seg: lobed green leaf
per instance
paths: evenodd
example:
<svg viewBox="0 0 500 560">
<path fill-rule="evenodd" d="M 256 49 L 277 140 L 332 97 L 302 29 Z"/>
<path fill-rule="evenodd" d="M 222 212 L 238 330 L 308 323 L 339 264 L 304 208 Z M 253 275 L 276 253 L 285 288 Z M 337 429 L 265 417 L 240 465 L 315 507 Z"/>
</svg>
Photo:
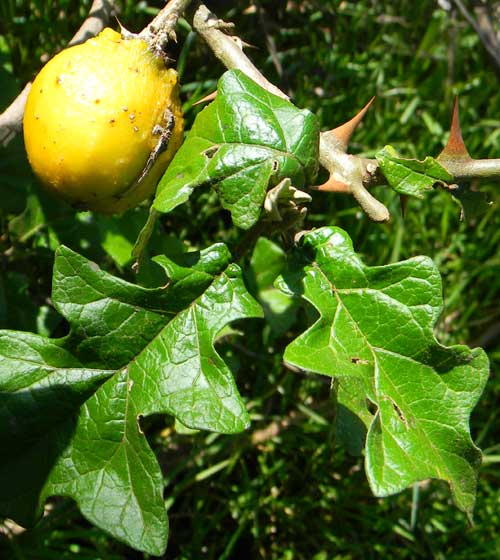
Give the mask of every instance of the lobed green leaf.
<svg viewBox="0 0 500 560">
<path fill-rule="evenodd" d="M 465 346 L 444 347 L 437 342 L 433 334 L 433 328 L 442 310 L 441 282 L 437 269 L 429 258 L 419 257 L 386 266 L 370 267 L 364 265 L 354 251 L 349 237 L 341 229 L 324 227 L 306 234 L 300 249 L 279 283 L 285 290 L 300 294 L 318 310 L 320 317 L 314 324 L 287 347 L 284 357 L 286 361 L 300 368 L 338 378 L 340 386 L 339 401 L 342 408 L 340 420 L 344 440 L 350 438 L 353 450 L 359 452 L 362 437 L 366 431 L 365 466 L 370 485 L 377 496 L 384 496 L 398 492 L 417 481 L 434 478 L 448 482 L 457 506 L 470 515 L 475 501 L 476 480 L 481 454 L 470 438 L 469 416 L 483 389 L 488 375 L 488 361 L 482 349 L 471 350 Z"/>
<path fill-rule="evenodd" d="M 175 261 L 166 257 L 157 258 L 171 278 L 166 288 L 148 289 L 128 283 L 101 270 L 97 265 L 65 247 L 58 249 L 54 268 L 53 303 L 71 325 L 70 335 L 62 339 L 53 339 L 22 332 L 0 331 L 0 439 L 4 456 L 0 471 L 0 513 L 28 526 L 35 522 L 48 496 L 61 495 L 73 498 L 90 521 L 135 548 L 156 555 L 163 554 L 167 542 L 168 524 L 163 498 L 163 477 L 156 459 L 139 426 L 139 416 L 157 413 L 169 413 L 188 427 L 230 433 L 238 432 L 249 426 L 249 418 L 229 368 L 215 350 L 214 342 L 219 332 L 232 320 L 262 315 L 261 308 L 246 290 L 240 269 L 229 261 L 231 257 L 225 245 L 219 244 L 202 251 L 180 255 Z"/>
<path fill-rule="evenodd" d="M 219 81 L 216 99 L 198 115 L 184 143 L 170 164 L 158 187 L 154 207 L 157 211 L 166 213 L 188 200 L 194 189 L 204 185 L 213 187 L 218 193 L 222 206 L 230 211 L 235 225 L 248 230 L 259 218 L 267 190 L 277 184 L 286 177 L 291 178 L 293 185 L 300 188 L 315 178 L 318 163 L 319 125 L 314 115 L 308 111 L 298 109 L 289 102 L 266 91 L 240 71 L 233 70 L 225 73 Z"/>
</svg>

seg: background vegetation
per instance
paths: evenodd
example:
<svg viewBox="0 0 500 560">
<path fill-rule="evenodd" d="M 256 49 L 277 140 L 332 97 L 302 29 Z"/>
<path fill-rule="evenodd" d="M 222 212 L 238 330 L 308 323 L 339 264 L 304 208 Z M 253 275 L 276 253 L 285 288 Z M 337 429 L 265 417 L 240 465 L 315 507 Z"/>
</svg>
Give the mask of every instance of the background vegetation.
<svg viewBox="0 0 500 560">
<path fill-rule="evenodd" d="M 282 365 L 279 350 L 303 329 L 303 313 L 285 332 L 271 330 L 258 320 L 237 325 L 243 337 L 222 339 L 219 350 L 230 363 L 252 415 L 252 431 L 238 436 L 180 433 L 169 418 L 148 418 L 144 426 L 164 468 L 166 501 L 172 528 L 166 559 L 252 558 L 308 560 L 393 558 L 484 559 L 500 558 L 499 411 L 500 382 L 495 374 L 500 363 L 500 213 L 498 207 L 498 183 L 481 186 L 495 203 L 484 217 L 467 223 L 459 220 L 459 205 L 446 194 L 435 192 L 423 202 L 410 200 L 404 220 L 401 216 L 398 198 L 382 186 L 376 193 L 390 208 L 394 220 L 383 226 L 370 223 L 349 196 L 315 193 L 306 227 L 335 223 L 348 231 L 367 264 L 382 264 L 420 254 L 432 256 L 442 272 L 446 307 L 437 331 L 442 342 L 485 346 L 491 359 L 492 378 L 472 418 L 473 437 L 486 453 L 479 484 L 475 526 L 469 529 L 465 517 L 452 507 L 447 487 L 427 481 L 416 490 L 386 499 L 374 499 L 366 483 L 361 459 L 349 457 L 341 447 L 334 449 L 328 379 L 289 371 Z M 264 73 L 292 96 L 296 104 L 313 110 L 327 129 L 346 121 L 374 94 L 378 99 L 353 140 L 352 151 L 370 155 L 389 142 L 407 156 L 437 155 L 445 142 L 453 96 L 460 95 L 463 134 L 472 157 L 500 157 L 500 77 L 475 32 L 458 12 L 443 9 L 448 2 L 310 0 L 306 1 L 239 0 L 233 2 L 213 1 L 207 3 L 218 15 L 235 22 L 238 35 L 257 48 L 247 51 Z M 130 248 L 147 214 L 143 207 L 113 219 L 73 211 L 41 193 L 26 163 L 20 137 L 0 150 L 0 327 L 32 331 L 52 336 L 64 336 L 66 327 L 50 305 L 50 287 L 53 250 L 63 242 L 117 275 L 149 286 L 161 281 L 158 270 L 149 267 L 136 279 L 130 268 Z M 0 112 L 50 56 L 62 48 L 87 14 L 89 0 L 5 0 L 0 3 Z M 20 534 L 9 524 L 0 536 L 1 559 L 136 559 L 144 557 L 89 525 L 70 501 L 55 498 L 38 528 Z M 241 237 L 207 191 L 166 217 L 150 249 L 152 254 L 178 250 L 179 244 L 201 248 L 215 241 L 238 242 Z M 183 83 L 182 91 L 188 126 L 199 109 L 192 103 L 212 91 L 223 69 L 184 22 L 171 52 Z M 139 31 L 157 11 L 161 1 L 120 1 L 120 22 L 133 31 Z"/>
</svg>

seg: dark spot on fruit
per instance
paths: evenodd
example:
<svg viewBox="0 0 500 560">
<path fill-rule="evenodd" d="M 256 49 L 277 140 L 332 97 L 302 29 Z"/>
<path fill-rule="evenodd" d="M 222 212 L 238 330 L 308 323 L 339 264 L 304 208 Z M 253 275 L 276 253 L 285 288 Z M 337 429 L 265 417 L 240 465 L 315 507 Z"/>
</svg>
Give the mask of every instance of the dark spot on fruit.
<svg viewBox="0 0 500 560">
<path fill-rule="evenodd" d="M 39 91 L 39 93 L 43 93 L 43 89 L 41 88 Z"/>
<path fill-rule="evenodd" d="M 61 81 L 61 77 L 59 76 L 57 76 L 55 81 L 56 85 L 60 85 L 62 80 Z"/>
<path fill-rule="evenodd" d="M 111 124 L 114 124 L 115 123 L 115 119 L 113 118 L 109 120 L 110 125 Z"/>
<path fill-rule="evenodd" d="M 99 104 L 101 100 L 99 99 L 95 99 L 94 103 L 97 104 Z"/>
</svg>

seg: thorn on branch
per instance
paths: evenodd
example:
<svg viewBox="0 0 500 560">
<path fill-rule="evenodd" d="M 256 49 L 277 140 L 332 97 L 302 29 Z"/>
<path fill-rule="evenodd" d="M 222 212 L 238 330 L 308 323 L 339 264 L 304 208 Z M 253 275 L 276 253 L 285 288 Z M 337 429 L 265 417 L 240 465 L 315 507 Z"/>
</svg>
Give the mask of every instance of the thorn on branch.
<svg viewBox="0 0 500 560">
<path fill-rule="evenodd" d="M 329 131 L 328 134 L 332 134 L 339 142 L 339 148 L 346 151 L 353 133 L 362 121 L 368 110 L 376 98 L 374 95 L 368 102 L 355 116 L 345 123 Z"/>
<path fill-rule="evenodd" d="M 362 120 L 374 99 L 373 97 L 357 115 L 342 125 L 330 131 L 322 133 L 320 137 L 320 163 L 330 174 L 329 179 L 323 184 L 313 188 L 320 191 L 340 193 L 348 192 L 353 196 L 364 211 L 374 222 L 387 222 L 390 218 L 390 213 L 384 205 L 369 193 L 364 184 L 365 178 L 375 176 L 376 172 L 371 163 L 356 156 L 347 154 L 346 152 L 349 141 L 353 133 Z"/>
<path fill-rule="evenodd" d="M 447 144 L 437 158 L 439 160 L 457 159 L 468 160 L 472 159 L 464 143 L 461 131 L 459 115 L 459 100 L 457 95 L 454 101 L 450 131 L 450 133 Z"/>
<path fill-rule="evenodd" d="M 346 183 L 336 180 L 334 177 L 330 176 L 328 180 L 324 183 L 320 185 L 311 187 L 313 191 L 314 190 L 326 192 L 337 193 L 350 193 L 350 189 Z"/>
</svg>

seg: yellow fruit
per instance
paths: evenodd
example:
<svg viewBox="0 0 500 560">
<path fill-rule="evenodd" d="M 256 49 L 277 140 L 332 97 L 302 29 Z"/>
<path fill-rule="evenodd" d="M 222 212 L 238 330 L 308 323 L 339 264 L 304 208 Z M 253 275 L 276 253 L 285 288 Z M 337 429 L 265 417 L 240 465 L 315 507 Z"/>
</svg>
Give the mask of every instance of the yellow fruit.
<svg viewBox="0 0 500 560">
<path fill-rule="evenodd" d="M 136 38 L 124 39 L 119 33 L 107 28 L 96 37 L 61 52 L 48 62 L 35 79 L 28 98 L 24 118 L 24 138 L 29 161 L 38 178 L 48 189 L 76 207 L 109 214 L 122 212 L 133 207 L 152 194 L 158 181 L 182 141 L 183 122 L 176 71 L 165 67 L 164 61 L 153 53 L 144 41 Z M 171 135 L 166 148 L 161 154 L 144 180 L 138 181 L 149 157 L 157 145 L 162 131 L 169 127 Z"/>
</svg>

